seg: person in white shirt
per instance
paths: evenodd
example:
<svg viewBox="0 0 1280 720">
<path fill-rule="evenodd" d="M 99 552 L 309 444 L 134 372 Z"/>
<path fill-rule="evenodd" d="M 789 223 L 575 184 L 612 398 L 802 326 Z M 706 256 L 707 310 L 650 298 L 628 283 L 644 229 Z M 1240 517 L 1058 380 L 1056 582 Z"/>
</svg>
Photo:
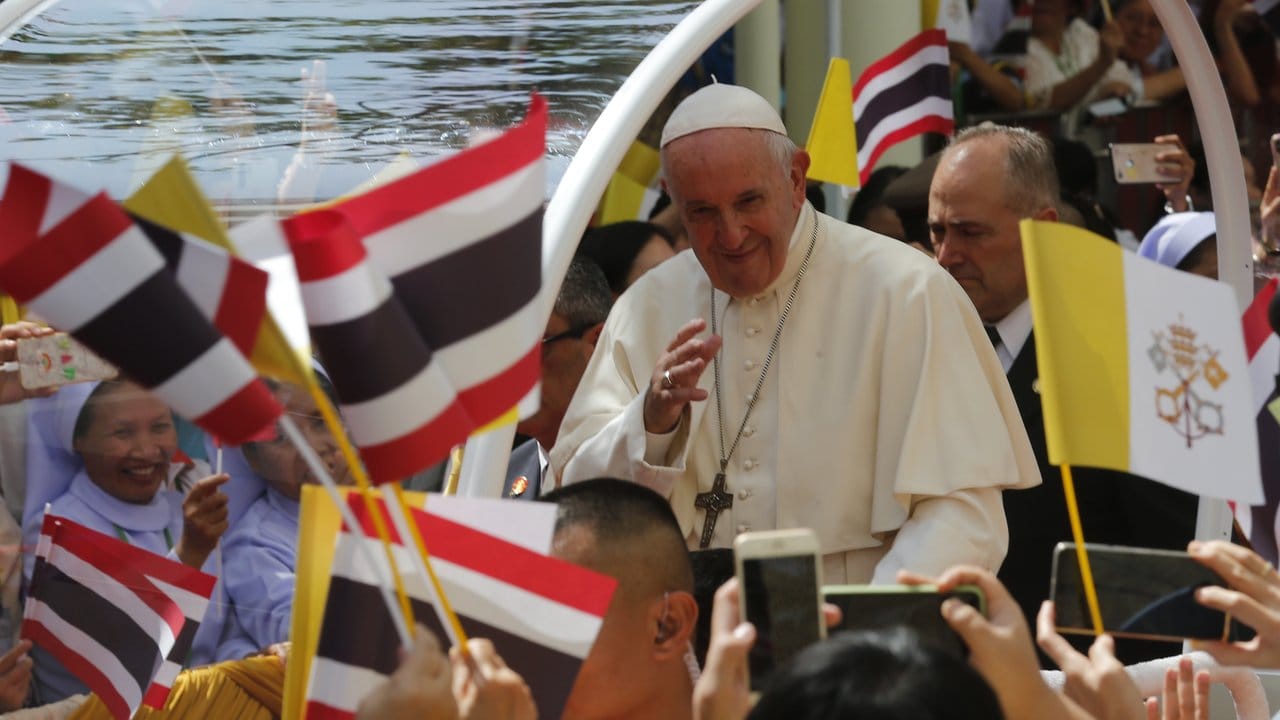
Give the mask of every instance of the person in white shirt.
<svg viewBox="0 0 1280 720">
<path fill-rule="evenodd" d="M 776 111 L 760 96 L 740 86 L 712 85 L 689 96 L 669 118 L 661 143 L 666 187 L 688 230 L 693 247 L 644 275 L 614 306 L 551 452 L 552 469 L 564 484 L 607 475 L 641 482 L 669 499 L 690 548 L 729 547 L 738 532 L 795 527 L 813 528 L 825 553 L 824 576 L 828 582 L 892 582 L 899 567 L 935 572 L 961 561 L 996 568 L 1006 552 L 1006 529 L 999 490 L 1039 483 L 1030 446 L 1000 366 L 962 289 L 928 257 L 896 241 L 821 215 L 804 199 L 808 155 L 791 142 Z"/>
</svg>

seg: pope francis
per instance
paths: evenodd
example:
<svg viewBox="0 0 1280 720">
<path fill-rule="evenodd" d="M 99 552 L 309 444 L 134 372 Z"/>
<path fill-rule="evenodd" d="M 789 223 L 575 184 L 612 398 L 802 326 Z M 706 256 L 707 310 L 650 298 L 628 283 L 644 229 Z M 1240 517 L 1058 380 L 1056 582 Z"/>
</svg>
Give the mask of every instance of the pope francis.
<svg viewBox="0 0 1280 720">
<path fill-rule="evenodd" d="M 665 186 L 689 233 L 692 249 L 656 267 L 620 296 L 564 419 L 550 458 L 552 471 L 564 484 L 607 475 L 641 482 L 668 497 L 690 547 L 729 547 L 738 532 L 807 526 L 816 532 L 824 552 L 824 581 L 830 583 L 893 582 L 899 568 L 934 575 L 959 562 L 998 569 L 1008 545 L 1000 492 L 1039 484 L 1038 470 L 1005 375 L 973 306 L 961 287 L 929 257 L 904 244 L 820 214 L 804 198 L 809 156 L 792 143 L 777 112 L 761 97 L 742 87 L 715 83 L 692 94 L 672 113 L 660 139 Z"/>
</svg>

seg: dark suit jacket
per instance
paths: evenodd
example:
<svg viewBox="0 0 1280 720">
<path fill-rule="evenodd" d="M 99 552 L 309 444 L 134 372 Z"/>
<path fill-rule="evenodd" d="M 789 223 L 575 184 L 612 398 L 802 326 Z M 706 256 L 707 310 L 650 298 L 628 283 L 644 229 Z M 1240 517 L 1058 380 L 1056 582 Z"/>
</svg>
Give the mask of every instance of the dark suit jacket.
<svg viewBox="0 0 1280 720">
<path fill-rule="evenodd" d="M 542 471 L 537 441 L 531 438 L 512 449 L 510 457 L 502 497 L 529 500 L 536 500 L 539 494 L 542 477 Z M 527 484 L 523 491 L 518 494 L 513 494 L 513 486 L 519 477 L 524 477 Z"/>
<path fill-rule="evenodd" d="M 1028 339 L 1007 375 L 1041 472 L 1043 483 L 1036 488 L 1003 492 L 1003 501 L 1009 528 L 1009 550 L 998 576 L 1019 604 L 1033 629 L 1041 602 L 1049 597 L 1053 548 L 1059 541 L 1072 541 L 1060 470 L 1048 463 L 1043 413 L 1039 395 L 1032 387 L 1038 377 L 1034 333 Z M 1072 467 L 1085 542 L 1182 550 L 1194 536 L 1198 499 L 1194 495 L 1139 477 L 1115 471 Z M 1118 642 L 1117 655 L 1126 663 L 1179 653 L 1178 645 L 1123 640 Z"/>
</svg>

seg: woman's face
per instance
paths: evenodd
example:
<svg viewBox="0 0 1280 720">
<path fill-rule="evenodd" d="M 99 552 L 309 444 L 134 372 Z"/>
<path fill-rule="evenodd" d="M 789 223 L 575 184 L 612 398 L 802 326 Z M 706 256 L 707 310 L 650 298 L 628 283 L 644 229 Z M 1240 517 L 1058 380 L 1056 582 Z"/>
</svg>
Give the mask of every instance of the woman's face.
<svg viewBox="0 0 1280 720">
<path fill-rule="evenodd" d="M 1038 37 L 1043 37 L 1051 34 L 1055 35 L 1061 33 L 1067 25 L 1069 13 L 1066 0 L 1033 0 L 1031 14 L 1031 35 Z"/>
<path fill-rule="evenodd" d="M 281 432 L 276 439 L 246 444 L 244 454 L 251 467 L 279 494 L 298 501 L 303 485 L 319 482 L 300 454 Z M 351 484 L 347 466 L 315 403 L 306 391 L 295 386 L 283 385 L 274 392 L 309 444 L 314 449 L 337 483 L 341 485 Z"/>
<path fill-rule="evenodd" d="M 1164 37 L 1164 32 L 1157 16 L 1148 0 L 1131 0 L 1116 12 L 1115 18 L 1123 33 L 1125 42 L 1120 54 L 1127 61 L 1136 63 L 1143 61 L 1157 49 Z"/>
<path fill-rule="evenodd" d="M 74 439 L 73 448 L 83 460 L 88 478 L 109 494 L 125 502 L 143 504 L 150 501 L 166 480 L 171 459 L 177 448 L 177 435 L 172 415 L 165 404 L 138 386 L 130 383 L 114 383 L 100 386 L 92 395 L 81 413 L 88 413 L 88 421 L 81 435 Z"/>
</svg>

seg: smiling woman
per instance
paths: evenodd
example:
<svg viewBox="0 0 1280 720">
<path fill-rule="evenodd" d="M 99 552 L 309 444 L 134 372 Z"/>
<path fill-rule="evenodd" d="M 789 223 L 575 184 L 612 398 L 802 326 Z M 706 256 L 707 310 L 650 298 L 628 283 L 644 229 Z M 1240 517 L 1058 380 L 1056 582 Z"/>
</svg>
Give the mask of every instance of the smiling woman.
<svg viewBox="0 0 1280 720">
<path fill-rule="evenodd" d="M 166 487 L 177 451 L 177 434 L 171 412 L 164 403 L 132 382 L 100 382 L 86 397 L 76 412 L 70 447 L 83 463 L 65 492 L 50 503 L 47 513 L 68 519 L 119 540 L 198 568 L 204 565 L 227 526 L 227 497 L 219 489 L 228 479 L 226 475 L 214 475 L 198 480 L 186 494 Z M 39 703 L 53 702 L 88 690 L 83 682 L 38 645 L 32 649 L 36 698 Z M 193 654 L 209 651 L 220 627 L 217 623 L 203 623 L 193 642 Z M 28 560 L 25 570 L 29 579 L 34 569 L 34 562 Z"/>
</svg>

